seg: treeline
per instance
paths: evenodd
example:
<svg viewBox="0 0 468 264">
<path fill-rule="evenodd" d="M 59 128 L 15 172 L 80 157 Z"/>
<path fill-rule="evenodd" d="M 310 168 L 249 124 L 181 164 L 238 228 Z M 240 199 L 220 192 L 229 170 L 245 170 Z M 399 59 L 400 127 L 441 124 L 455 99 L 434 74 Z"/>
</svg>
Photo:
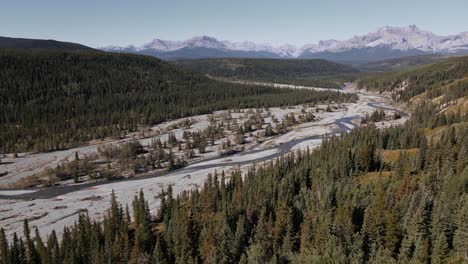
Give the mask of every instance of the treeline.
<svg viewBox="0 0 468 264">
<path fill-rule="evenodd" d="M 92 139 L 101 139 L 108 136 L 119 137 L 127 132 L 134 131 L 141 126 L 150 126 L 167 120 L 230 108 L 267 107 L 306 103 L 327 102 L 331 101 L 342 102 L 354 100 L 356 96 L 331 92 L 317 92 L 302 90 L 284 90 L 265 87 L 232 84 L 215 81 L 200 75 L 180 69 L 154 58 L 136 55 L 94 52 L 20 51 L 0 50 L 0 152 L 5 153 L 19 151 L 49 151 L 72 147 Z"/>
<path fill-rule="evenodd" d="M 70 51 L 85 50 L 89 51 L 93 50 L 97 53 L 99 51 L 86 46 L 76 43 L 66 42 L 53 40 L 33 39 L 19 38 L 1 37 L 0 35 L 0 49 L 19 50 L 45 50 L 66 51 Z"/>
<path fill-rule="evenodd" d="M 174 62 L 191 70 L 214 77 L 235 80 L 290 84 L 296 85 L 333 88 L 338 88 L 342 87 L 344 82 L 351 81 L 358 71 L 350 66 L 319 59 L 301 60 L 303 59 L 257 59 L 235 58 L 213 58 L 209 59 L 183 60 Z"/>
<path fill-rule="evenodd" d="M 465 263 L 468 259 L 468 140 L 468 114 L 434 114 L 434 106 L 419 107 L 406 125 L 379 130 L 371 125 L 357 129 L 348 134 L 329 138 L 315 151 L 298 152 L 279 158 L 270 164 L 242 175 L 235 172 L 228 181 L 223 173 L 210 175 L 202 189 L 174 196 L 170 187 L 159 196 L 160 208 L 156 215 L 151 214 L 142 192 L 133 202 L 131 211 L 116 202 L 115 196 L 102 224 L 94 222 L 83 213 L 76 224 L 63 230 L 63 237 L 60 241 L 54 231 L 45 241 L 41 239 L 38 231 L 30 232 L 27 222 L 22 240 L 15 235 L 8 243 L 4 231 L 0 231 L 0 257 L 4 263 Z M 437 127 L 437 137 L 425 132 Z"/>
<path fill-rule="evenodd" d="M 429 65 L 423 66 L 416 69 L 400 72 L 380 74 L 363 78 L 357 81 L 358 88 L 365 88 L 382 92 L 391 92 L 394 99 L 408 102 L 411 98 L 424 93 L 424 100 L 430 100 L 440 96 L 444 96 L 446 101 L 448 97 L 453 99 L 460 98 L 464 96 L 468 96 L 468 81 L 466 77 L 468 74 L 468 57 L 461 57 L 453 58 Z"/>
</svg>

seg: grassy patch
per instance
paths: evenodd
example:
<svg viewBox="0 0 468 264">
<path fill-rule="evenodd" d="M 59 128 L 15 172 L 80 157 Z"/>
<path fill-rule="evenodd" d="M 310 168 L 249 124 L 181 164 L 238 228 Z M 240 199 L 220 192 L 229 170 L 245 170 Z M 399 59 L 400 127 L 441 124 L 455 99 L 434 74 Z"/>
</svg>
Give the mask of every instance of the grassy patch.
<svg viewBox="0 0 468 264">
<path fill-rule="evenodd" d="M 450 125 L 443 126 L 432 128 L 426 128 L 422 129 L 423 132 L 426 136 L 428 140 L 438 141 L 445 132 L 449 132 L 447 131 L 453 127 L 454 129 L 455 127 L 456 132 L 467 125 L 467 122 L 461 122 L 463 123 L 458 123 Z"/>
<path fill-rule="evenodd" d="M 369 172 L 356 178 L 357 182 L 361 184 L 369 184 L 373 183 L 377 181 L 386 180 L 392 175 L 392 172 L 390 171 L 386 171 L 382 172 Z"/>
<path fill-rule="evenodd" d="M 463 97 L 459 99 L 458 99 L 456 104 L 448 107 L 446 110 L 446 113 L 454 114 L 458 112 L 463 113 L 468 113 L 468 97 Z"/>
<path fill-rule="evenodd" d="M 388 163 L 393 163 L 397 161 L 400 155 L 402 155 L 404 152 L 407 156 L 412 157 L 417 154 L 419 149 L 417 148 L 412 148 L 414 149 L 395 150 L 384 150 L 382 153 L 382 158 L 383 162 Z"/>
</svg>

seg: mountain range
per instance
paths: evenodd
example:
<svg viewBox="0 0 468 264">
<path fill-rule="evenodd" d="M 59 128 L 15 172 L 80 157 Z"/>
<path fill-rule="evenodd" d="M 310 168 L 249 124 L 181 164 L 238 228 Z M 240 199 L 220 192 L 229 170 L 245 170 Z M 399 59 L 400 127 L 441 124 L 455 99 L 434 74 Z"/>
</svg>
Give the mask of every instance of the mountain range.
<svg viewBox="0 0 468 264">
<path fill-rule="evenodd" d="M 164 59 L 188 59 L 222 57 L 257 58 L 295 58 L 310 59 L 317 58 L 350 63 L 362 63 L 408 56 L 432 54 L 468 54 L 468 32 L 445 36 L 440 36 L 428 31 L 423 30 L 414 25 L 399 27 L 386 26 L 362 36 L 355 36 L 347 40 L 341 41 L 332 39 L 320 41 L 316 44 L 307 44 L 300 47 L 288 44 L 280 45 L 274 45 L 266 43 L 260 44 L 249 41 L 238 42 L 222 41 L 210 36 L 197 36 L 184 41 L 179 41 L 155 39 L 141 46 L 130 45 L 125 47 L 111 46 L 99 48 L 104 51 L 136 53 L 155 56 Z"/>
</svg>

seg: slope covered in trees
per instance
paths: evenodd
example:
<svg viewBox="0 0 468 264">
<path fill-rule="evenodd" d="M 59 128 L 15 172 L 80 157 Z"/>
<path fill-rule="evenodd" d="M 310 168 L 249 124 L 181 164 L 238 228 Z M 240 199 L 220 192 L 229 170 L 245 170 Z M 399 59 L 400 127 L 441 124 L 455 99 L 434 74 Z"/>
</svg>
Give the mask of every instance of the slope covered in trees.
<svg viewBox="0 0 468 264">
<path fill-rule="evenodd" d="M 363 78 L 357 81 L 359 88 L 365 88 L 381 92 L 390 92 L 395 100 L 408 101 L 411 99 L 419 99 L 418 102 L 427 100 L 431 100 L 443 96 L 437 102 L 447 103 L 453 101 L 454 99 L 466 97 L 468 94 L 468 56 L 449 59 L 436 63 L 419 67 L 418 68 L 401 72 L 395 72 L 375 75 Z"/>
<path fill-rule="evenodd" d="M 208 59 L 186 60 L 175 62 L 190 69 L 213 77 L 233 79 L 234 80 L 247 80 L 252 81 L 280 83 L 331 88 L 338 88 L 342 86 L 343 82 L 350 80 L 357 70 L 352 67 L 320 59 L 311 60 L 291 59 L 254 59 L 232 58 L 222 58 L 218 59 Z"/>
<path fill-rule="evenodd" d="M 291 154 L 243 175 L 235 172 L 228 180 L 222 172 L 210 176 L 202 189 L 183 193 L 175 197 L 170 187 L 160 195 L 160 208 L 156 215 L 151 215 L 142 192 L 133 202 L 131 211 L 118 204 L 114 196 L 103 223 L 94 223 L 84 214 L 75 225 L 65 229 L 61 241 L 54 233 L 44 240 L 40 238 L 38 231 L 31 231 L 26 221 L 23 239 L 14 236 L 9 243 L 0 230 L 0 258 L 7 263 L 245 263 L 466 263 L 468 259 L 468 118 L 466 111 L 450 112 L 440 110 L 436 102 L 422 102 L 414 110 L 410 120 L 403 125 L 380 130 L 371 125 L 355 129 L 351 133 L 327 139 L 317 150 Z M 458 94 L 449 92 L 445 95 L 456 99 Z"/>
<path fill-rule="evenodd" d="M 69 51 L 86 50 L 90 51 L 94 49 L 80 44 L 75 43 L 67 42 L 53 40 L 31 39 L 19 38 L 1 37 L 0 35 L 0 49 L 21 50 L 42 50 Z"/>
<path fill-rule="evenodd" d="M 142 192 L 134 201 L 132 213 L 117 203 L 114 198 L 103 223 L 94 223 L 84 214 L 74 226 L 65 229 L 60 241 L 54 232 L 45 240 L 41 239 L 37 230 L 31 232 L 26 222 L 23 240 L 16 236 L 8 243 L 4 232 L 0 230 L 0 258 L 7 263 L 270 263 L 463 263 L 468 260 L 468 138 L 467 115 L 436 113 L 433 106 L 417 108 L 410 122 L 402 126 L 379 130 L 372 126 L 363 127 L 340 137 L 329 138 L 317 151 L 291 154 L 255 171 L 251 170 L 244 177 L 235 172 L 228 181 L 222 173 L 210 176 L 201 190 L 183 193 L 175 198 L 170 188 L 160 195 L 161 207 L 156 215 L 151 215 Z M 424 130 L 431 127 L 442 129 L 437 137 L 428 137 Z"/>
<path fill-rule="evenodd" d="M 30 150 L 43 151 L 60 149 L 75 146 L 89 140 L 109 136 L 120 137 L 122 133 L 133 131 L 140 126 L 150 125 L 171 119 L 205 113 L 221 109 L 234 109 L 254 107 L 265 107 L 295 104 L 333 101 L 340 102 L 351 100 L 356 96 L 331 92 L 318 92 L 303 90 L 287 90 L 268 87 L 240 85 L 215 81 L 198 74 L 180 69 L 155 58 L 137 55 L 94 52 L 8 51 L 0 49 L 0 152 L 26 151 Z"/>
<path fill-rule="evenodd" d="M 424 65 L 430 64 L 450 57 L 448 55 L 434 54 L 430 54 L 432 55 L 427 55 L 413 56 L 391 59 L 371 62 L 363 64 L 358 66 L 359 69 L 365 72 L 379 72 L 400 71 L 409 69 Z"/>
</svg>

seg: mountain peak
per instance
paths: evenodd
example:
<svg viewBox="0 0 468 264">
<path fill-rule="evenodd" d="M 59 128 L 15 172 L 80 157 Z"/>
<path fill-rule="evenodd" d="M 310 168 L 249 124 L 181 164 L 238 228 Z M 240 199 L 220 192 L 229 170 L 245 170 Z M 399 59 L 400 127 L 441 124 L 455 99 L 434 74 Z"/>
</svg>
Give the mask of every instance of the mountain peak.
<svg viewBox="0 0 468 264">
<path fill-rule="evenodd" d="M 207 41 L 219 41 L 215 38 L 210 36 L 204 35 L 200 35 L 202 36 L 195 36 L 189 39 L 188 41 L 200 41 L 198 40 Z"/>
<path fill-rule="evenodd" d="M 428 33 L 433 34 L 429 32 L 422 30 L 418 27 L 415 25 L 409 25 L 407 26 L 400 27 L 394 26 L 386 26 L 378 28 L 376 32 L 379 33 L 386 33 L 399 34 L 418 33 L 426 34 Z M 373 33 L 368 33 L 371 34 Z"/>
<path fill-rule="evenodd" d="M 303 57 L 303 53 L 311 57 L 317 57 L 310 54 L 332 53 L 337 54 L 347 52 L 371 50 L 377 50 L 374 52 L 385 52 L 388 54 L 400 54 L 397 56 L 404 56 L 404 54 L 447 53 L 468 53 L 468 33 L 463 33 L 446 36 L 438 36 L 428 31 L 423 30 L 415 25 L 411 25 L 400 27 L 387 25 L 367 34 L 359 36 L 355 36 L 347 40 L 323 40 L 313 44 L 307 44 L 301 47 L 287 44 L 279 45 L 274 45 L 267 43 L 255 43 L 251 41 L 234 42 L 223 40 L 221 41 L 214 37 L 205 35 L 196 36 L 183 41 L 175 41 L 156 39 L 140 47 L 110 47 L 103 49 L 108 51 L 129 52 L 139 52 L 146 49 L 154 50 L 158 57 L 163 52 L 175 52 L 180 49 L 198 47 L 209 49 L 221 50 L 225 54 L 230 54 L 230 52 L 234 52 L 232 56 L 238 56 L 239 52 L 245 56 L 264 56 L 290 58 Z M 378 54 L 373 55 L 369 53 L 369 57 L 378 57 Z M 196 55 L 199 57 L 204 55 Z"/>
<path fill-rule="evenodd" d="M 150 42 L 144 45 L 139 49 L 153 49 L 167 52 L 170 51 L 176 50 L 180 48 L 181 48 L 182 44 L 180 41 L 173 41 L 157 39 L 158 38 L 154 39 Z"/>
<path fill-rule="evenodd" d="M 225 48 L 224 44 L 216 39 L 216 38 L 204 35 L 202 36 L 196 36 L 185 41 L 184 40 L 184 44 L 188 47 L 199 47 L 210 48 L 221 49 Z"/>
</svg>

